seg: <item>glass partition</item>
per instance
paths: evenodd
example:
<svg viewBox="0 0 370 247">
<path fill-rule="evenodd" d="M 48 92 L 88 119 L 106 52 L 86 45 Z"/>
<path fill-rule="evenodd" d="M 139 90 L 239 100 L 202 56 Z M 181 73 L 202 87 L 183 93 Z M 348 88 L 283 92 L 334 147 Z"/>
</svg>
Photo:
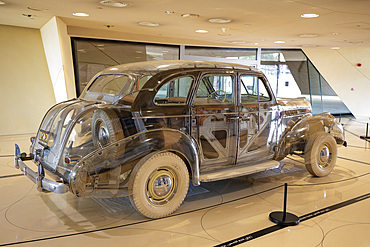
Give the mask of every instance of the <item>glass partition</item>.
<svg viewBox="0 0 370 247">
<path fill-rule="evenodd" d="M 217 58 L 223 58 L 233 60 L 256 60 L 257 58 L 257 49 L 253 48 L 226 48 L 204 47 L 198 47 L 186 46 L 185 49 L 185 55 L 192 56 L 210 57 Z"/>
<path fill-rule="evenodd" d="M 179 46 L 175 46 L 158 44 L 153 44 L 130 42 L 91 39 L 77 38 L 72 38 L 72 44 L 74 52 L 74 62 L 75 70 L 77 95 L 80 95 L 87 84 L 93 76 L 105 68 L 120 64 L 136 62 L 160 60 L 179 60 Z"/>
<path fill-rule="evenodd" d="M 314 115 L 322 112 L 329 112 L 332 114 L 351 114 L 348 109 L 312 63 L 300 49 L 261 49 L 261 62 L 260 69 L 265 73 L 276 96 L 282 98 L 289 98 L 304 97 L 311 103 Z"/>
<path fill-rule="evenodd" d="M 206 47 L 156 44 L 80 38 L 72 38 L 72 43 L 74 60 L 76 84 L 77 95 L 79 96 L 89 81 L 95 74 L 108 67 L 120 64 L 145 61 L 162 60 L 175 60 L 182 59 L 206 61 L 228 62 L 258 67 L 264 72 L 270 83 L 273 91 L 276 96 L 282 98 L 289 98 L 304 97 L 311 103 L 314 114 L 322 112 L 329 112 L 333 114 L 350 114 L 350 112 L 328 83 L 306 56 L 301 49 L 272 49 L 238 48 Z M 147 81 L 143 78 L 138 85 L 140 87 Z M 110 86 L 109 90 L 114 91 Z"/>
</svg>

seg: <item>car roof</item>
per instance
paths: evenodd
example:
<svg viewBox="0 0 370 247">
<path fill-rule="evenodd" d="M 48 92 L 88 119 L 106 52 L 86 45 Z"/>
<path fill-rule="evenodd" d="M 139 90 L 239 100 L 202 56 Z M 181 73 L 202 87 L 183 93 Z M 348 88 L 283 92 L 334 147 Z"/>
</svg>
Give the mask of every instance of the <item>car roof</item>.
<svg viewBox="0 0 370 247">
<path fill-rule="evenodd" d="M 158 61 L 152 61 L 142 62 L 123 64 L 108 68 L 100 72 L 99 74 L 115 74 L 132 72 L 135 73 L 149 73 L 165 71 L 177 69 L 233 69 L 253 71 L 260 72 L 260 70 L 249 66 L 229 63 L 211 62 L 198 61 L 176 60 L 162 60 Z"/>
</svg>

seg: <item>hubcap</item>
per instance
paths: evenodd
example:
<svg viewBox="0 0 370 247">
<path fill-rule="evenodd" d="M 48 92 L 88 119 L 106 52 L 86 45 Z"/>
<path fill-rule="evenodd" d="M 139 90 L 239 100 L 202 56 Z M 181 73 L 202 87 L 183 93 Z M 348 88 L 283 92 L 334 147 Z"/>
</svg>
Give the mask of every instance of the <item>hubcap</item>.
<svg viewBox="0 0 370 247">
<path fill-rule="evenodd" d="M 96 125 L 96 131 L 97 135 L 98 143 L 101 147 L 107 145 L 109 142 L 109 134 L 108 130 L 106 126 L 103 122 L 99 121 Z"/>
<path fill-rule="evenodd" d="M 147 187 L 147 196 L 150 202 L 158 205 L 162 205 L 166 203 L 171 200 L 174 195 L 176 190 L 176 186 L 177 182 L 176 177 L 172 170 L 165 168 L 161 168 L 161 169 L 154 171 L 150 176 L 148 180 Z"/>
<path fill-rule="evenodd" d="M 325 144 L 324 144 L 320 147 L 319 152 L 319 164 L 320 168 L 326 168 L 330 163 L 332 158 L 332 154 L 329 147 Z"/>
</svg>

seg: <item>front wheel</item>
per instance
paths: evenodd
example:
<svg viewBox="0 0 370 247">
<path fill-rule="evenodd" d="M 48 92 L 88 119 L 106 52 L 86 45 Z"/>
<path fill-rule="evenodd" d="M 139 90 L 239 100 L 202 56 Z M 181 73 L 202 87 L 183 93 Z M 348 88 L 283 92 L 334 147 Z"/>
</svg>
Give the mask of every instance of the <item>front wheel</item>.
<svg viewBox="0 0 370 247">
<path fill-rule="evenodd" d="M 319 177 L 328 175 L 333 169 L 335 165 L 337 157 L 337 144 L 333 136 L 325 132 L 323 132 L 310 136 L 306 145 L 304 159 L 305 157 L 305 165 L 309 173 L 315 176 Z"/>
<path fill-rule="evenodd" d="M 183 160 L 175 154 L 168 152 L 164 152 L 162 153 L 150 154 L 140 160 L 131 173 L 128 186 L 129 194 L 131 203 L 140 213 L 149 218 L 161 218 L 169 215 L 176 211 L 183 201 L 187 194 L 189 183 L 189 174 L 186 166 Z"/>
</svg>

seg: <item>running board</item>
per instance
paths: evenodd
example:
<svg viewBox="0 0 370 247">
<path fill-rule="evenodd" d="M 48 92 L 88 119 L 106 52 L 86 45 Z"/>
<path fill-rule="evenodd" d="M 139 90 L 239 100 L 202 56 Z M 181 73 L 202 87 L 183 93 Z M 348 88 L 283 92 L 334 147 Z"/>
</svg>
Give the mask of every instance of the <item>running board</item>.
<svg viewBox="0 0 370 247">
<path fill-rule="evenodd" d="M 242 176 L 255 173 L 261 172 L 270 169 L 278 168 L 277 167 L 281 164 L 277 161 L 271 160 L 265 162 L 253 164 L 253 165 L 249 164 L 248 166 L 237 166 L 220 170 L 213 171 L 201 173 L 200 176 L 200 181 L 203 182 L 207 182 L 226 179 L 231 178 Z"/>
</svg>

